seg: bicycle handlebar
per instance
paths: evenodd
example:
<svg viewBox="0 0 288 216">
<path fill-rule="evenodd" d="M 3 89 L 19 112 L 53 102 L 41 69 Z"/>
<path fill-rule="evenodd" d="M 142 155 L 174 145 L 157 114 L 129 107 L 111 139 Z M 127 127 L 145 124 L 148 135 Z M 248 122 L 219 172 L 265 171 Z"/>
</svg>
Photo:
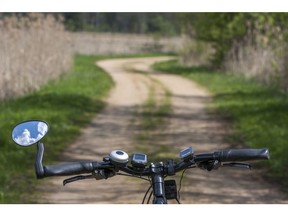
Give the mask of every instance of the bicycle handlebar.
<svg viewBox="0 0 288 216">
<path fill-rule="evenodd" d="M 121 170 L 132 175 L 139 174 L 147 176 L 151 175 L 149 168 L 146 168 L 139 173 L 139 170 L 134 170 L 128 166 L 121 167 L 117 167 L 108 161 L 103 162 L 83 161 L 69 163 L 57 165 L 52 165 L 42 166 L 42 161 L 44 149 L 42 142 L 38 146 L 38 152 L 36 161 L 35 165 L 37 178 L 42 178 L 52 176 L 60 176 L 75 175 L 94 172 L 96 170 L 104 169 L 117 170 Z M 194 154 L 190 159 L 186 160 L 181 160 L 178 164 L 173 163 L 172 165 L 167 165 L 171 172 L 172 167 L 172 173 L 178 172 L 188 167 L 202 163 L 219 160 L 217 161 L 222 162 L 230 162 L 247 161 L 254 160 L 269 159 L 269 153 L 268 149 L 264 148 L 265 149 L 232 149 L 214 152 L 210 153 Z"/>
<path fill-rule="evenodd" d="M 168 176 L 173 176 L 178 172 L 183 171 L 181 180 L 185 170 L 189 168 L 200 168 L 209 171 L 219 168 L 220 166 L 227 167 L 251 168 L 250 164 L 238 162 L 245 161 L 269 159 L 269 153 L 268 149 L 232 149 L 208 153 L 196 154 L 193 153 L 192 147 L 187 148 L 180 151 L 179 156 L 181 160 L 177 162 L 171 159 L 164 162 L 151 163 L 147 166 L 148 162 L 147 155 L 139 153 L 132 154 L 129 161 L 129 156 L 126 152 L 118 150 L 111 152 L 109 156 L 104 157 L 102 162 L 90 161 L 81 161 L 68 163 L 64 164 L 43 166 L 42 162 L 44 153 L 44 145 L 38 139 L 27 145 L 37 144 L 37 151 L 35 163 L 35 168 L 37 179 L 52 176 L 64 176 L 75 175 L 72 177 L 68 178 L 63 181 L 63 185 L 79 180 L 93 178 L 97 180 L 106 179 L 116 175 L 123 175 L 147 180 L 151 184 L 144 197 L 143 203 L 148 192 L 152 187 L 153 197 L 153 203 L 167 204 L 167 199 L 175 199 L 179 202 L 177 198 L 180 188 L 177 193 L 176 183 L 175 180 L 163 180 Z M 48 132 L 48 126 L 45 122 L 39 121 L 30 121 L 17 125 L 12 132 L 12 139 L 20 146 L 27 146 L 26 139 L 22 142 L 14 137 L 23 137 L 23 134 L 19 134 L 18 130 L 23 130 L 23 128 L 29 128 L 29 131 L 37 131 L 40 123 L 44 124 L 46 131 L 44 135 Z M 148 204 L 151 197 L 149 195 Z M 42 131 L 38 136 L 41 134 L 43 139 Z M 166 191 L 168 195 L 166 197 Z"/>
<path fill-rule="evenodd" d="M 247 161 L 254 160 L 269 159 L 269 152 L 267 148 L 263 148 L 265 149 L 236 149 L 226 150 L 222 151 L 219 157 L 221 162 L 232 161 Z"/>
<path fill-rule="evenodd" d="M 75 175 L 85 173 L 90 173 L 95 169 L 92 162 L 74 162 L 70 163 L 57 165 L 48 165 L 43 167 L 44 169 L 44 177 L 54 176 L 58 176 Z"/>
<path fill-rule="evenodd" d="M 37 174 L 37 178 L 42 178 L 52 176 L 60 176 L 75 175 L 87 173 L 90 173 L 98 169 L 111 169 L 115 168 L 114 166 L 106 162 L 83 161 L 82 161 L 78 161 L 80 162 L 74 162 L 56 165 L 49 165 L 43 166 L 43 173 L 42 175 L 38 173 Z"/>
<path fill-rule="evenodd" d="M 224 162 L 247 161 L 254 160 L 269 159 L 269 150 L 266 148 L 262 149 L 232 149 L 214 152 L 215 153 L 209 153 L 199 154 L 195 155 L 195 162 L 202 162 L 212 160 L 219 160 L 220 162 Z"/>
</svg>

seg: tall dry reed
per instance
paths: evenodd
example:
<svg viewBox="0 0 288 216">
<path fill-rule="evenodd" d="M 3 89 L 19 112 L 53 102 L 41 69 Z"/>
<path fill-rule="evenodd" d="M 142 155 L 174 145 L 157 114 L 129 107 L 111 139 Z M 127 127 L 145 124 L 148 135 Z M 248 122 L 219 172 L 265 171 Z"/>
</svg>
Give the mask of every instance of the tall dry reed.
<svg viewBox="0 0 288 216">
<path fill-rule="evenodd" d="M 234 73 L 238 74 L 242 74 L 247 77 L 256 79 L 261 82 L 265 83 L 266 85 L 280 88 L 283 92 L 288 92 L 288 55 L 287 51 L 288 45 L 283 36 L 283 32 L 279 28 L 275 27 L 276 28 L 270 27 L 269 31 L 269 35 L 264 33 L 262 31 L 255 29 L 253 31 L 249 30 L 243 41 L 234 41 L 233 46 L 227 54 L 225 59 L 224 66 L 225 70 Z"/>
<path fill-rule="evenodd" d="M 190 66 L 204 66 L 202 65 L 208 66 L 210 65 L 210 61 L 211 57 L 214 53 L 214 50 L 211 44 L 196 39 L 188 36 L 183 36 L 182 38 L 183 44 L 181 48 L 179 50 L 180 59 L 182 64 Z"/>
<path fill-rule="evenodd" d="M 61 18 L 55 18 L 53 15 L 33 13 L 25 16 L 10 16 L 0 20 L 0 99 L 12 98 L 21 95 L 38 88 L 49 80 L 57 78 L 62 73 L 70 69 L 72 62 L 72 51 L 69 36 L 65 30 Z"/>
</svg>

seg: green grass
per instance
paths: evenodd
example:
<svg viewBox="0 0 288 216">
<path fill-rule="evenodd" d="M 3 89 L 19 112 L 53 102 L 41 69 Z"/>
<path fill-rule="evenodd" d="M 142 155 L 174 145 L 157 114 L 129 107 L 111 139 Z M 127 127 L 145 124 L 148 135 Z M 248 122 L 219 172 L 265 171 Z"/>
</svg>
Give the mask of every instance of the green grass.
<svg viewBox="0 0 288 216">
<path fill-rule="evenodd" d="M 269 168 L 267 171 L 267 176 L 273 175 L 273 179 L 277 179 L 287 186 L 288 178 L 288 174 L 287 170 L 288 164 L 288 96 L 280 92 L 276 89 L 266 87 L 252 80 L 248 80 L 240 76 L 230 75 L 224 73 L 213 71 L 203 67 L 188 67 L 180 65 L 176 60 L 166 62 L 158 63 L 152 66 L 157 70 L 178 74 L 193 80 L 205 87 L 214 95 L 213 106 L 216 110 L 230 121 L 233 128 L 233 133 L 227 138 L 234 144 L 256 148 L 269 148 L 271 157 L 269 161 L 262 164 Z"/>
<path fill-rule="evenodd" d="M 49 161 L 56 160 L 58 155 L 79 133 L 81 127 L 88 123 L 92 116 L 103 108 L 104 104 L 102 100 L 106 95 L 109 89 L 113 86 L 113 82 L 111 78 L 99 68 L 95 66 L 95 61 L 105 57 L 85 56 L 76 55 L 75 62 L 72 70 L 64 75 L 58 81 L 52 81 L 38 91 L 17 99 L 13 100 L 2 101 L 0 107 L 0 203 L 23 203 L 30 202 L 34 199 L 33 192 L 36 183 L 34 171 L 34 160 L 36 153 L 36 147 L 22 148 L 13 143 L 11 139 L 11 131 L 16 124 L 22 121 L 30 119 L 41 119 L 47 121 L 51 127 L 46 138 L 44 138 L 45 148 L 45 162 Z"/>
</svg>

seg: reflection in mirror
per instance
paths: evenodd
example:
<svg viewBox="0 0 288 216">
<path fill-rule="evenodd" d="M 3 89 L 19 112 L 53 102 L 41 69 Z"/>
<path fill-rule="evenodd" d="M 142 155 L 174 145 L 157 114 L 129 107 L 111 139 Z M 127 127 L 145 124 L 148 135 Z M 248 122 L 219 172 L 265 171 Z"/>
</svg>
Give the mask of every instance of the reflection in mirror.
<svg viewBox="0 0 288 216">
<path fill-rule="evenodd" d="M 42 139 L 46 134 L 48 131 L 48 125 L 46 122 L 33 120 L 34 121 L 28 121 L 18 124 L 13 130 L 12 135 L 12 139 L 19 145 L 24 146 L 28 146 L 36 143 Z"/>
</svg>

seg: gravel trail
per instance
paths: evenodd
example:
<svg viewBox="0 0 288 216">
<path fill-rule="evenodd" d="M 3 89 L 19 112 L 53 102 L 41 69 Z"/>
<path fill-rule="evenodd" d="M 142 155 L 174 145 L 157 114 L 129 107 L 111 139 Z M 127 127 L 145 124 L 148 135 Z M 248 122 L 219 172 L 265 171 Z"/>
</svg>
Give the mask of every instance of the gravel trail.
<svg viewBox="0 0 288 216">
<path fill-rule="evenodd" d="M 92 120 L 90 125 L 83 129 L 80 137 L 62 154 L 63 163 L 78 160 L 94 160 L 99 161 L 112 150 L 121 149 L 132 155 L 135 146 L 137 129 L 137 113 L 141 112 L 141 106 L 147 99 L 152 85 L 156 90 L 157 98 L 161 100 L 166 90 L 171 93 L 172 112 L 169 116 L 168 123 L 164 130 L 157 131 L 157 140 L 152 145 L 165 145 L 174 149 L 176 159 L 180 150 L 189 146 L 193 147 L 195 153 L 231 148 L 230 144 L 224 141 L 224 137 L 229 131 L 229 125 L 220 117 L 207 112 L 206 106 L 211 102 L 211 96 L 205 89 L 191 81 L 176 75 L 161 73 L 152 70 L 148 67 L 155 62 L 169 59 L 171 57 L 155 57 L 151 58 L 140 58 L 105 60 L 96 63 L 110 74 L 115 82 L 115 88 L 110 92 L 105 109 Z M 224 168 L 210 172 L 198 169 L 186 170 L 181 190 L 181 203 L 191 204 L 196 203 L 233 203 L 237 204 L 248 203 L 288 203 L 288 197 L 281 192 L 277 185 L 269 183 L 257 168 L 250 170 Z M 133 179 L 123 176 L 118 176 L 107 180 L 97 181 L 93 179 L 85 180 L 69 184 L 63 187 L 61 181 L 65 178 L 48 178 L 40 181 L 45 181 L 45 188 L 41 188 L 42 196 L 40 203 L 108 203 L 112 204 L 129 203 L 141 203 L 149 184 L 137 179 Z"/>
</svg>

